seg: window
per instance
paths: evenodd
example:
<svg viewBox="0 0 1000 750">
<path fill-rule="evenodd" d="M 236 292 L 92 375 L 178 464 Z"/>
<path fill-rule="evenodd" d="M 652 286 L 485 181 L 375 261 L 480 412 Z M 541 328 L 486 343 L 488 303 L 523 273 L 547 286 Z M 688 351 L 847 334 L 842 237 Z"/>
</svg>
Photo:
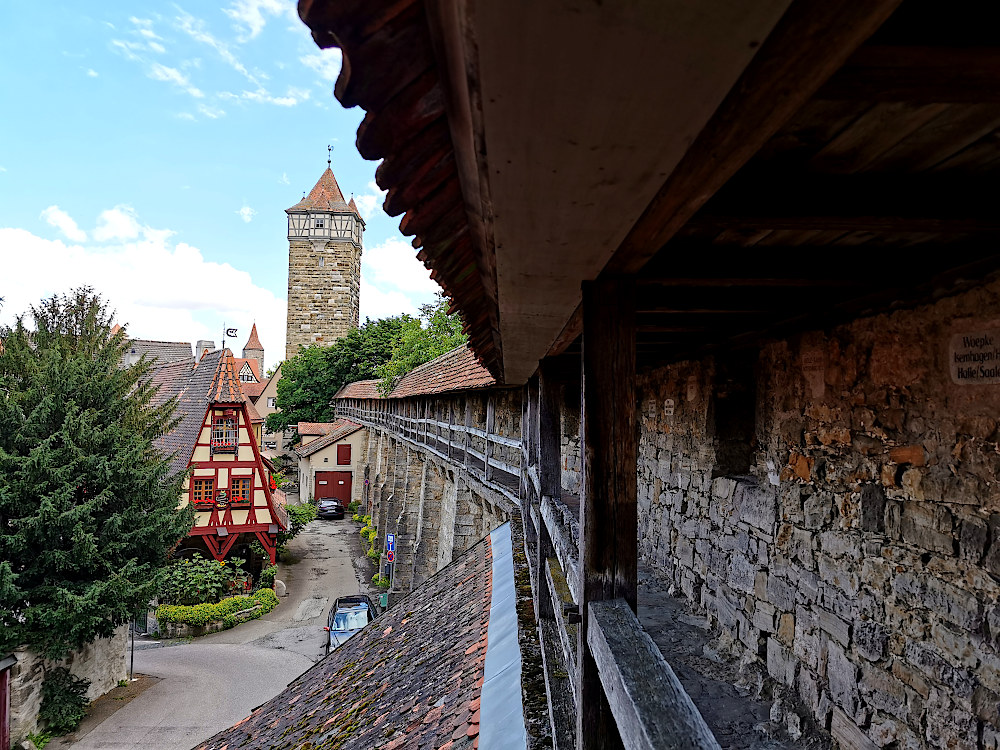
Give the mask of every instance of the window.
<svg viewBox="0 0 1000 750">
<path fill-rule="evenodd" d="M 322 219 L 317 219 L 315 222 L 315 227 L 318 228 L 323 228 L 324 226 L 324 220 Z"/>
<path fill-rule="evenodd" d="M 268 397 L 267 400 L 267 407 L 270 408 L 276 408 L 276 397 Z"/>
<path fill-rule="evenodd" d="M 210 478 L 194 478 L 191 484 L 191 500 L 196 504 L 208 503 L 212 502 L 214 490 L 214 479 Z"/>
<path fill-rule="evenodd" d="M 323 268 L 325 264 L 325 258 L 321 257 L 320 256 L 318 263 L 319 268 Z"/>
<path fill-rule="evenodd" d="M 234 478 L 230 480 L 230 487 L 231 501 L 234 503 L 245 502 L 249 502 L 250 498 L 251 479 L 247 478 Z"/>
<path fill-rule="evenodd" d="M 245 363 L 241 369 L 239 374 L 239 378 L 241 382 L 256 382 L 252 369 L 248 363 Z"/>
<path fill-rule="evenodd" d="M 337 445 L 337 465 L 349 465 L 351 462 L 351 444 Z"/>
<path fill-rule="evenodd" d="M 230 412 L 226 412 L 221 414 L 217 414 L 213 421 L 211 441 L 212 453 L 235 453 L 237 448 L 236 429 L 236 418 L 234 413 Z"/>
</svg>

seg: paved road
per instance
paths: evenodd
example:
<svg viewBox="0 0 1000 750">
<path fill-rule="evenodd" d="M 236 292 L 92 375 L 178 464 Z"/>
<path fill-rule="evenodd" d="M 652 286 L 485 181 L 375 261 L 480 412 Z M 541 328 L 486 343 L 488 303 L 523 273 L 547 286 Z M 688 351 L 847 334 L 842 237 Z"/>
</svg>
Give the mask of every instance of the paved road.
<svg viewBox="0 0 1000 750">
<path fill-rule="evenodd" d="M 313 521 L 288 547 L 295 562 L 280 564 L 278 577 L 287 584 L 287 596 L 266 616 L 231 630 L 199 638 L 191 643 L 135 651 L 135 672 L 162 678 L 71 746 L 77 750 L 130 749 L 186 750 L 248 715 L 250 711 L 282 690 L 291 681 L 324 655 L 326 613 L 335 597 L 368 590 L 355 571 L 356 555 L 360 552 L 355 523 L 345 521 Z"/>
</svg>

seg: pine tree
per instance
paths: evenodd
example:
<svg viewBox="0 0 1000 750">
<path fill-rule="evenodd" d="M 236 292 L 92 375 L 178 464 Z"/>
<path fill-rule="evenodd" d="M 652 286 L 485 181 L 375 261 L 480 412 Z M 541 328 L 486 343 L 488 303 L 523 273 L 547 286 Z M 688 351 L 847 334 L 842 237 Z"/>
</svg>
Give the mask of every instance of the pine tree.
<svg viewBox="0 0 1000 750">
<path fill-rule="evenodd" d="M 87 287 L 47 299 L 28 313 L 35 330 L 29 330 L 22 315 L 11 329 L 1 331 L 0 370 L 0 651 L 23 645 L 56 659 L 98 637 L 106 637 L 146 605 L 156 591 L 159 574 L 172 548 L 191 528 L 190 511 L 177 510 L 183 476 L 170 476 L 169 461 L 154 448 L 153 440 L 173 427 L 174 402 L 153 408 L 147 361 L 125 368 L 120 367 L 127 344 L 123 329 L 112 333 L 108 307 Z"/>
</svg>

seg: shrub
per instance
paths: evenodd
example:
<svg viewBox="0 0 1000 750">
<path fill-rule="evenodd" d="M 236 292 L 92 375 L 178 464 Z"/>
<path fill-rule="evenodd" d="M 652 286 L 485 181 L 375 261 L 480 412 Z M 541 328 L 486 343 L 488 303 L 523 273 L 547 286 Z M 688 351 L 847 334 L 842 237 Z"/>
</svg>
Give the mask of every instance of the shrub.
<svg viewBox="0 0 1000 750">
<path fill-rule="evenodd" d="M 262 570 L 258 578 L 258 588 L 273 588 L 277 570 L 277 566 L 271 565 Z"/>
<path fill-rule="evenodd" d="M 271 611 L 279 602 L 272 588 L 263 588 L 247 596 L 233 596 L 215 604 L 205 603 L 192 606 L 172 605 L 161 605 L 157 610 L 157 621 L 196 626 L 203 626 L 215 621 L 222 621 L 228 629 L 238 624 L 234 613 L 253 608 L 259 604 L 263 606 L 246 619 L 255 619 Z"/>
<path fill-rule="evenodd" d="M 376 562 L 380 559 L 381 555 L 380 551 L 375 548 L 374 544 L 366 551 L 366 555 L 372 560 Z"/>
<path fill-rule="evenodd" d="M 390 581 L 389 578 L 379 573 L 375 573 L 372 578 L 372 583 L 378 587 L 384 589 L 388 589 L 390 585 Z"/>
<path fill-rule="evenodd" d="M 237 588 L 241 590 L 247 575 L 242 568 L 244 561 L 238 558 L 220 562 L 213 559 L 209 560 L 196 553 L 191 559 L 176 560 L 166 569 L 161 590 L 162 596 L 174 604 L 189 605 L 218 602 L 221 598 Z"/>
<path fill-rule="evenodd" d="M 42 687 L 42 700 L 39 716 L 45 723 L 48 731 L 56 735 L 65 735 L 75 730 L 85 716 L 88 705 L 86 694 L 90 684 L 89 680 L 76 677 L 65 667 L 55 667 L 47 672 Z"/>
<path fill-rule="evenodd" d="M 307 523 L 315 519 L 316 515 L 316 506 L 310 503 L 305 504 L 287 506 L 289 517 L 289 528 L 283 531 L 279 531 L 277 538 L 277 546 L 282 549 L 289 541 L 300 533 Z"/>
<path fill-rule="evenodd" d="M 33 743 L 37 750 L 44 750 L 44 749 L 52 739 L 52 734 L 45 732 L 34 733 L 28 732 L 26 739 Z"/>
<path fill-rule="evenodd" d="M 352 501 L 347 505 L 347 510 L 353 513 L 357 512 L 360 506 L 360 501 Z"/>
</svg>

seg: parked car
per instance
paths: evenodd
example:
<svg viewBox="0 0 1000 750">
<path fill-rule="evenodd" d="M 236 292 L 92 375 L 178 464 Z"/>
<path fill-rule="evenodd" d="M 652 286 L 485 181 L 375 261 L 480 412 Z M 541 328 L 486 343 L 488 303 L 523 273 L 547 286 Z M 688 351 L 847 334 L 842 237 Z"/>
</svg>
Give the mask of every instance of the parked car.
<svg viewBox="0 0 1000 750">
<path fill-rule="evenodd" d="M 325 629 L 328 633 L 327 652 L 334 650 L 340 646 L 377 616 L 377 610 L 370 597 L 364 594 L 351 595 L 336 599 L 328 615 L 328 624 Z"/>
<path fill-rule="evenodd" d="M 319 500 L 317 508 L 317 518 L 324 518 L 340 519 L 344 518 L 345 512 L 344 506 L 340 500 L 327 498 Z"/>
</svg>

